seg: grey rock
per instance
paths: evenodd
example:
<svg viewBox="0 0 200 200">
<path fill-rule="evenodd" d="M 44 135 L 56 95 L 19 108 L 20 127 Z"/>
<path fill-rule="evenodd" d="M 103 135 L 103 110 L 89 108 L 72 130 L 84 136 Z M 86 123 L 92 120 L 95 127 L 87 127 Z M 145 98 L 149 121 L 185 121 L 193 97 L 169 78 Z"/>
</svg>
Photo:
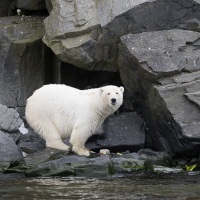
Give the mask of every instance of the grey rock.
<svg viewBox="0 0 200 200">
<path fill-rule="evenodd" d="M 26 158 L 25 159 L 25 165 L 29 167 L 31 167 L 39 164 L 45 162 L 52 160 L 55 160 L 61 158 L 63 156 L 69 155 L 68 154 L 68 153 L 60 151 L 60 150 L 48 148 L 44 148 L 46 149 L 43 149 L 32 154 L 28 154 Z"/>
<path fill-rule="evenodd" d="M 2 132 L 0 130 L 0 162 L 0 166 L 4 166 L 8 167 L 11 163 L 18 163 L 23 160 L 23 158 L 22 153 L 20 149 L 15 143 L 12 139 Z"/>
<path fill-rule="evenodd" d="M 200 129 L 200 111 L 198 103 L 195 98 L 191 102 L 191 98 L 186 98 L 187 94 L 186 91 L 191 89 L 191 88 L 199 90 L 200 86 L 200 81 L 193 81 L 191 82 L 182 83 L 174 84 L 174 83 L 167 85 L 160 86 L 156 86 L 154 90 L 158 92 L 158 99 L 165 101 L 157 104 L 160 111 L 161 112 L 157 112 L 157 117 L 164 121 L 162 129 L 166 126 L 166 133 L 173 134 L 168 138 L 161 134 L 160 141 L 163 141 L 163 145 L 166 151 L 170 147 L 172 151 L 182 155 L 194 156 L 198 155 L 198 150 L 197 150 L 200 146 L 199 127 Z M 195 72 L 188 74 L 190 80 L 191 75 L 197 76 Z M 158 116 L 163 112 L 163 117 L 161 118 Z M 171 139 L 175 141 L 170 144 Z M 149 94 L 151 99 L 153 94 Z M 161 129 L 157 132 L 160 134 Z M 195 80 L 200 80 L 200 76 L 199 78 Z M 199 91 L 194 92 L 195 93 Z"/>
<path fill-rule="evenodd" d="M 120 37 L 129 33 L 137 33 L 175 28 L 186 21 L 194 19 L 200 20 L 200 16 L 199 12 L 200 6 L 199 2 L 194 0 L 179 0 L 175 1 L 171 0 L 167 1 L 163 0 L 120 0 L 116 1 L 108 0 L 103 0 L 99 1 L 93 0 L 84 1 L 76 0 L 70 1 L 51 1 L 53 9 L 50 14 L 44 21 L 46 33 L 43 39 L 44 43 L 51 48 L 54 53 L 64 62 L 70 63 L 78 67 L 90 70 L 98 70 L 117 71 L 117 61 L 119 37 Z"/>
<path fill-rule="evenodd" d="M 184 70 L 192 72 L 193 71 L 200 70 L 200 66 L 199 57 L 200 50 L 197 48 L 200 37 L 200 33 L 189 31 L 174 29 L 176 30 L 172 30 L 152 32 L 130 35 L 122 36 L 121 39 L 121 45 L 125 44 L 125 48 L 133 55 L 134 55 L 137 60 L 145 71 L 149 72 L 152 77 L 157 76 L 162 76 L 162 74 L 168 75 L 179 72 Z"/>
<path fill-rule="evenodd" d="M 148 166 L 155 166 L 153 165 L 168 167 L 172 167 L 174 162 L 173 162 L 172 158 L 167 152 L 163 151 L 162 152 L 160 151 L 154 151 L 150 149 L 142 149 L 138 151 L 138 155 L 140 160 L 145 160 L 145 165 Z"/>
<path fill-rule="evenodd" d="M 200 32 L 200 21 L 198 19 L 194 18 L 195 19 L 188 20 L 179 25 L 178 24 L 178 28 L 184 29 L 187 30 L 195 31 Z"/>
<path fill-rule="evenodd" d="M 123 36 L 121 40 L 119 56 L 119 67 L 122 80 L 126 88 L 134 94 L 139 94 L 141 109 L 145 118 L 147 128 L 146 141 L 149 140 L 149 146 L 159 151 L 165 151 L 174 156 L 196 156 L 199 154 L 198 150 L 200 146 L 199 128 L 200 122 L 199 97 L 200 79 L 200 65 L 199 61 L 200 57 L 200 52 L 197 46 L 200 40 L 200 34 L 196 32 L 175 29 L 175 30 L 152 32 Z"/>
<path fill-rule="evenodd" d="M 185 95 L 189 100 L 195 104 L 200 108 L 200 91 L 197 92 L 185 93 Z"/>
<path fill-rule="evenodd" d="M 3 181 L 9 181 L 7 180 L 11 181 L 16 180 L 18 181 L 23 179 L 24 181 L 26 179 L 25 175 L 22 173 L 17 173 L 3 174 L 0 173 L 0 179 Z"/>
<path fill-rule="evenodd" d="M 47 9 L 49 13 L 52 11 L 53 7 L 51 1 L 52 0 L 45 0 L 46 6 Z"/>
<path fill-rule="evenodd" d="M 139 159 L 146 160 L 152 160 L 150 161 L 159 160 L 170 160 L 172 159 L 170 155 L 165 152 L 166 151 L 160 152 L 154 151 L 150 149 L 142 149 L 138 151 L 137 154 L 139 155 Z"/>
<path fill-rule="evenodd" d="M 110 157 L 106 156 L 99 157 L 93 158 L 87 158 L 82 156 L 72 155 L 68 155 L 64 152 L 51 149 L 46 149 L 41 151 L 40 151 L 33 154 L 29 154 L 25 159 L 25 166 L 30 168 L 26 171 L 26 175 L 30 177 L 31 176 L 67 176 L 74 175 L 72 176 L 95 177 L 105 177 L 109 176 L 109 165 L 111 165 Z M 46 155 L 42 157 L 41 155 Z"/>
<path fill-rule="evenodd" d="M 115 173 L 123 173 L 141 170 L 154 171 L 160 172 L 158 171 L 162 169 L 163 169 L 163 171 L 168 169 L 168 171 L 175 172 L 172 167 L 173 165 L 172 157 L 165 152 L 157 152 L 150 149 L 142 149 L 137 152 L 139 153 L 131 153 L 125 154 L 127 153 L 122 154 L 119 156 L 114 155 L 111 159 L 113 164 L 113 166 Z"/>
<path fill-rule="evenodd" d="M 101 156 L 99 157 L 98 155 L 93 158 L 92 157 L 88 158 L 75 155 L 68 155 L 61 152 L 57 152 L 57 155 L 51 156 L 52 159 L 43 160 L 43 162 L 34 165 L 30 165 L 30 162 L 34 163 L 33 159 L 38 161 L 37 156 L 39 152 L 36 152 L 33 157 L 30 153 L 25 160 L 25 167 L 29 169 L 26 170 L 26 174 L 28 177 L 43 176 L 67 176 L 90 177 L 109 177 L 110 175 L 117 174 L 125 173 L 135 171 L 147 169 L 154 169 L 152 165 L 145 166 L 145 160 L 140 160 L 135 156 L 127 154 L 119 156 L 117 155 L 112 155 L 115 157 L 111 157 L 107 155 Z M 27 164 L 27 159 L 29 160 Z"/>
<path fill-rule="evenodd" d="M 96 140 L 86 143 L 86 147 L 93 150 L 96 149 L 110 149 L 111 151 L 118 152 L 126 151 L 128 150 L 133 151 L 137 151 L 142 148 L 144 147 L 145 141 L 145 133 L 143 129 L 144 122 L 142 118 L 135 113 L 123 113 L 122 114 L 110 117 L 107 119 L 105 125 L 104 123 L 103 137 L 100 135 Z"/>
<path fill-rule="evenodd" d="M 159 173 L 169 173 L 173 174 L 174 172 L 174 174 L 178 173 L 182 173 L 185 171 L 180 167 L 175 167 L 171 168 L 162 166 L 155 166 L 154 164 L 153 169 L 153 171 Z"/>
<path fill-rule="evenodd" d="M 0 114 L 1 112 L 0 119 L 0 130 L 10 132 L 14 132 L 18 131 L 19 128 L 23 122 L 22 119 L 20 119 L 19 115 L 16 110 L 12 109 L 14 108 L 9 108 L 5 106 L 0 104 Z"/>
<path fill-rule="evenodd" d="M 136 153 L 130 153 L 116 154 L 106 155 L 100 156 L 100 154 L 93 154 L 89 157 L 80 156 L 72 154 L 69 154 L 63 151 L 47 148 L 40 151 L 36 152 L 32 154 L 28 154 L 23 163 L 17 168 L 10 168 L 5 171 L 8 172 L 14 172 L 18 171 L 25 172 L 26 176 L 30 177 L 34 177 L 38 176 L 42 177 L 57 176 L 67 176 L 90 177 L 109 177 L 112 175 L 132 172 L 140 170 L 144 171 L 145 170 L 159 171 L 162 166 L 162 170 L 166 169 L 173 172 L 173 169 L 167 168 L 170 164 L 163 161 L 169 158 L 166 157 L 164 152 L 160 153 L 154 153 L 153 157 L 144 157 L 141 159 L 141 155 L 148 154 L 146 149 L 143 153 L 138 154 Z M 155 165 L 155 161 L 159 160 L 159 166 Z M 150 154 L 154 151 L 148 150 Z"/>
<path fill-rule="evenodd" d="M 75 175 L 79 177 L 108 177 L 114 173 L 112 167 L 113 169 L 113 165 L 109 156 L 108 155 L 104 155 L 104 156 L 92 158 L 89 158 L 85 164 L 83 165 L 75 166 Z"/>
<path fill-rule="evenodd" d="M 34 133 L 33 133 L 29 131 L 30 132 L 26 134 L 21 136 L 19 140 L 18 141 L 18 145 L 22 150 L 24 152 L 30 154 L 45 148 L 46 147 L 44 139 L 41 138 L 38 134 Z"/>
<path fill-rule="evenodd" d="M 139 154 L 134 152 L 133 153 L 127 153 L 126 151 L 125 153 L 117 153 L 117 155 L 121 155 L 116 157 L 121 157 L 122 156 L 123 158 L 131 158 L 131 159 L 138 160 L 140 159 L 140 157 Z M 114 155 L 115 155 L 115 154 Z M 115 156 L 114 156 L 115 157 Z"/>
<path fill-rule="evenodd" d="M 0 19 L 0 46 L 1 44 L 0 54 L 0 103 L 9 107 L 22 107 L 26 105 L 26 100 L 33 92 L 36 89 L 43 85 L 45 81 L 44 78 L 45 64 L 47 60 L 47 49 L 41 40 L 44 32 L 43 21 L 44 17 L 30 17 L 26 16 L 22 17 L 15 16 L 11 17 L 5 17 Z"/>
<path fill-rule="evenodd" d="M 17 8 L 24 10 L 39 10 L 46 9 L 45 0 L 14 0 L 14 3 Z"/>
<path fill-rule="evenodd" d="M 71 168 L 72 161 L 74 165 L 77 165 L 77 161 L 80 164 L 85 163 L 85 159 L 84 158 L 79 159 L 79 158 L 75 156 L 76 157 L 69 157 L 69 160 L 68 157 L 59 159 L 60 160 L 55 160 L 42 163 L 32 167 L 32 168 L 26 171 L 26 175 L 29 177 L 38 176 L 57 176 L 61 175 L 64 176 L 75 175 L 75 171 L 72 166 Z"/>
<path fill-rule="evenodd" d="M 19 140 L 22 134 L 18 131 L 13 133 L 9 133 L 4 131 L 1 131 L 4 133 L 9 137 L 17 144 L 17 143 Z"/>
<path fill-rule="evenodd" d="M 144 160 L 140 160 L 129 157 L 125 157 L 122 156 L 118 157 L 112 158 L 112 162 L 114 167 L 114 170 L 113 168 L 114 173 L 123 173 L 128 172 L 141 170 L 145 168 L 145 162 Z"/>
</svg>

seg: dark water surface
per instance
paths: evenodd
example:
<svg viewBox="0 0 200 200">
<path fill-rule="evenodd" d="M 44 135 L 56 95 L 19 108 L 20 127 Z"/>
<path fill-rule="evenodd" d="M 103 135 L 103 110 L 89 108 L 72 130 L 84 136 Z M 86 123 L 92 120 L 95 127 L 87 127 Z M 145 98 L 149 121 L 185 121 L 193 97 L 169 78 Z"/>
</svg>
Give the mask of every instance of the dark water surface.
<svg viewBox="0 0 200 200">
<path fill-rule="evenodd" d="M 162 174 L 137 173 L 123 177 L 117 177 L 97 179 L 95 178 L 68 178 L 64 177 L 48 178 L 37 178 L 27 179 L 20 176 L 12 175 L 0 175 L 0 199 L 25 199 L 29 200 L 36 199 L 73 199 L 77 200 L 114 199 L 166 199 L 191 200 L 200 199 L 200 173 L 180 174 Z"/>
</svg>

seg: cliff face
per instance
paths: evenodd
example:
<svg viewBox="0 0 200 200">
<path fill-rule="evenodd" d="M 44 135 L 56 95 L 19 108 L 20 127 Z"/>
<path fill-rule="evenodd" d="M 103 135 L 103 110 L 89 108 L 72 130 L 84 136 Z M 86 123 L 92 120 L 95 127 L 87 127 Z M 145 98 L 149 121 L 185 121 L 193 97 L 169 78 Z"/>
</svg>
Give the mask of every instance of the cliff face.
<svg viewBox="0 0 200 200">
<path fill-rule="evenodd" d="M 105 138 L 99 138 L 88 142 L 88 146 L 93 149 L 108 148 L 118 151 L 127 150 L 136 151 L 141 148 L 148 147 L 158 151 L 165 151 L 176 157 L 181 156 L 195 157 L 199 155 L 200 141 L 200 54 L 200 0 L 194 0 L 97 0 L 89 0 L 85 1 L 79 0 L 31 0 L 27 1 L 19 0 L 12 1 L 2 0 L 0 4 L 0 104 L 15 108 L 23 118 L 26 100 L 36 89 L 47 83 L 64 83 L 78 88 L 97 87 L 106 84 L 125 85 L 124 103 L 120 111 L 124 115 L 114 116 L 112 120 L 116 123 L 105 124 Z M 130 117 L 129 112 L 136 111 L 145 121 L 138 125 L 141 129 L 141 135 L 137 132 L 138 128 L 133 126 L 138 123 L 138 117 Z M 118 139 L 111 136 L 118 130 L 122 130 L 117 133 Z M 126 140 L 120 140 L 122 131 Z M 130 127 L 130 131 L 126 131 L 126 127 Z M 114 140 L 111 144 L 109 139 Z"/>
</svg>

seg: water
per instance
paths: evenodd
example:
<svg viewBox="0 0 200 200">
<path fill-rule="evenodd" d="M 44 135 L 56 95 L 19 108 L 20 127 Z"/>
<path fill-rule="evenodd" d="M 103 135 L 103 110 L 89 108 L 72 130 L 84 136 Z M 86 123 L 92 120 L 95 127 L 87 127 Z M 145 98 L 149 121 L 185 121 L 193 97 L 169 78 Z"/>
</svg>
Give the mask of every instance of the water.
<svg viewBox="0 0 200 200">
<path fill-rule="evenodd" d="M 96 199 L 100 200 L 115 199 L 164 199 L 193 200 L 200 199 L 200 173 L 180 174 L 160 174 L 136 173 L 125 177 L 116 177 L 100 179 L 90 178 L 73 178 L 75 177 L 68 178 L 64 177 L 48 178 L 39 178 L 27 179 L 20 176 L 16 178 L 16 175 L 0 175 L 0 199 L 4 200 L 8 199 L 10 200 L 14 199 L 41 200 L 51 199 L 55 200 L 59 199 L 80 200 L 91 200 Z"/>
</svg>

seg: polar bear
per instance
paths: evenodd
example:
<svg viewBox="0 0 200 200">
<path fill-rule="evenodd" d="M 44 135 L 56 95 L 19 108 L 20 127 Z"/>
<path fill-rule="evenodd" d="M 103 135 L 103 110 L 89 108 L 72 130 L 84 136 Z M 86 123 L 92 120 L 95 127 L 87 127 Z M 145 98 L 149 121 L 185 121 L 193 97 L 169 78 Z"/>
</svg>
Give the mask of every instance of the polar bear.
<svg viewBox="0 0 200 200">
<path fill-rule="evenodd" d="M 48 84 L 50 85 L 45 85 L 34 92 L 32 96 L 27 99 L 25 115 L 27 121 L 34 130 L 36 132 L 44 138 L 46 142 L 46 146 L 52 148 L 69 151 L 70 147 L 62 142 L 62 139 L 69 138 L 72 146 L 72 151 L 79 155 L 90 156 L 90 151 L 85 148 L 85 144 L 89 137 L 97 131 L 98 131 L 106 118 L 117 110 L 122 105 L 124 88 L 110 85 L 99 88 L 85 90 L 81 90 L 61 84 Z"/>
</svg>

